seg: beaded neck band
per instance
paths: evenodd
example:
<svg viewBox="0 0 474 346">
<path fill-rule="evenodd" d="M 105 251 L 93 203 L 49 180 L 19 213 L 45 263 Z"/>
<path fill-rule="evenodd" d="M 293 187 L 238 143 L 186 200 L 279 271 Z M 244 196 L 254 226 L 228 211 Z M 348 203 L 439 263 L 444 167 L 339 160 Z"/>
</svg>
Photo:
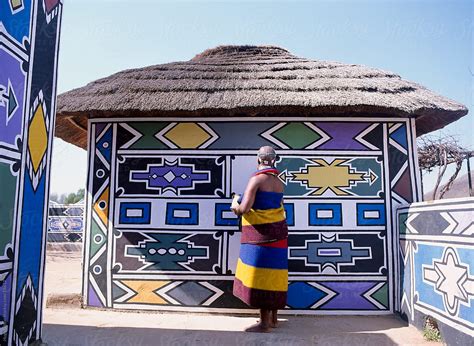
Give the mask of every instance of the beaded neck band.
<svg viewBox="0 0 474 346">
<path fill-rule="evenodd" d="M 254 177 L 255 176 L 262 174 L 267 174 L 271 175 L 278 176 L 279 172 L 276 168 L 270 167 L 266 168 L 261 169 L 254 173 Z"/>
</svg>

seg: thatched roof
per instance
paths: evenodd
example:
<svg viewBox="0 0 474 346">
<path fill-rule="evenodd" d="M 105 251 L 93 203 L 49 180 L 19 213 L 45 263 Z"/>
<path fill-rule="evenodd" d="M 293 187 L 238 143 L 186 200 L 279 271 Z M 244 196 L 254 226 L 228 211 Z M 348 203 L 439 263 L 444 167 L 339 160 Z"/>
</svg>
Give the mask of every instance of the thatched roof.
<svg viewBox="0 0 474 346">
<path fill-rule="evenodd" d="M 347 116 L 416 117 L 418 135 L 441 128 L 466 114 L 468 110 L 463 105 L 432 92 L 418 84 L 403 80 L 399 75 L 381 70 L 358 65 L 326 61 L 316 61 L 294 56 L 285 49 L 271 46 L 222 46 L 202 52 L 189 61 L 164 64 L 122 71 L 105 78 L 94 81 L 83 87 L 58 95 L 56 136 L 84 148 L 86 141 L 87 118 L 108 117 L 196 117 L 209 116 L 218 117 L 241 116 Z"/>
</svg>

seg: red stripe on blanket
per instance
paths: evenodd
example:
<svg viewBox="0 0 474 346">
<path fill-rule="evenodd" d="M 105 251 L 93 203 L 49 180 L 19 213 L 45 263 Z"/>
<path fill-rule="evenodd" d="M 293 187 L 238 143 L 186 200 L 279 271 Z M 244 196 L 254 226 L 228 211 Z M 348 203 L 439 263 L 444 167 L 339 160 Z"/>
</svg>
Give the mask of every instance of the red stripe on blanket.
<svg viewBox="0 0 474 346">
<path fill-rule="evenodd" d="M 244 285 L 239 279 L 235 278 L 234 280 L 233 293 L 234 295 L 245 303 L 252 307 L 260 309 L 269 309 L 273 310 L 278 309 L 282 309 L 286 306 L 287 298 L 287 291 L 271 291 L 249 288 Z"/>
<path fill-rule="evenodd" d="M 288 237 L 288 227 L 285 219 L 279 222 L 263 224 L 242 226 L 242 230 L 241 243 L 264 243 L 272 241 L 277 241 L 285 239 Z"/>
</svg>

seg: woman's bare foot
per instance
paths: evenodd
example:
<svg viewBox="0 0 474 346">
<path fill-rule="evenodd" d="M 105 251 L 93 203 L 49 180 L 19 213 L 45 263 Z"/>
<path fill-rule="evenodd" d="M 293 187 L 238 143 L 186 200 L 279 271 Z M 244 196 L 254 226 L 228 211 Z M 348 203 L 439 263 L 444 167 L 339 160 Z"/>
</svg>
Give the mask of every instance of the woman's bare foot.
<svg viewBox="0 0 474 346">
<path fill-rule="evenodd" d="M 245 332 L 251 332 L 262 333 L 266 333 L 270 332 L 270 326 L 261 322 L 259 322 L 245 329 Z"/>
<path fill-rule="evenodd" d="M 264 309 L 260 309 L 260 320 L 258 323 L 251 326 L 245 329 L 246 332 L 255 332 L 266 333 L 270 331 L 271 324 L 272 320 L 272 311 L 270 310 Z"/>
</svg>

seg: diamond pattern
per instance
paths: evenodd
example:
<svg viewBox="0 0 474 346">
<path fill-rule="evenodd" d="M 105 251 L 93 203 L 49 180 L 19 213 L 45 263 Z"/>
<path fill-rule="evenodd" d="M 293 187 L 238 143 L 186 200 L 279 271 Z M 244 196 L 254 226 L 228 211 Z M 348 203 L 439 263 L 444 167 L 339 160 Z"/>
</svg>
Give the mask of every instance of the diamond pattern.
<svg viewBox="0 0 474 346">
<path fill-rule="evenodd" d="M 163 177 L 169 182 L 173 181 L 176 177 L 174 173 L 170 171 L 163 176 Z"/>
<path fill-rule="evenodd" d="M 278 124 L 277 126 L 270 129 L 261 134 L 266 139 L 276 144 L 281 148 L 286 149 L 313 149 L 330 139 L 324 132 L 314 125 L 310 123 L 294 122 Z"/>
<path fill-rule="evenodd" d="M 187 149 L 205 148 L 218 138 L 217 134 L 208 126 L 203 123 L 173 123 L 157 133 L 156 137 L 168 145 L 172 148 Z"/>
<path fill-rule="evenodd" d="M 289 123 L 284 126 L 278 130 L 273 133 L 273 137 L 274 137 L 287 144 L 290 148 L 297 149 L 302 149 L 321 138 L 321 136 L 305 125 L 301 123 Z"/>
<path fill-rule="evenodd" d="M 184 305 L 189 305 L 193 306 L 200 305 L 205 301 L 211 297 L 215 292 L 195 282 L 186 282 L 178 286 L 167 292 L 167 295 L 171 297 Z"/>
<path fill-rule="evenodd" d="M 45 120 L 43 106 L 40 102 L 34 113 L 33 117 L 29 126 L 28 145 L 28 149 L 30 154 L 31 162 L 35 173 L 37 173 L 45 153 L 46 153 L 48 142 L 48 135 Z"/>
<path fill-rule="evenodd" d="M 33 287 L 31 276 L 28 277 L 17 300 L 17 311 L 13 322 L 14 336 L 14 344 L 29 344 L 29 341 L 33 341 L 36 328 L 37 306 L 36 294 Z"/>
<path fill-rule="evenodd" d="M 415 217 L 407 221 L 408 226 L 415 230 L 421 234 L 429 234 L 433 232 L 437 232 L 441 234 L 445 230 L 451 225 L 439 212 L 435 211 L 429 211 L 421 214 L 415 215 Z"/>
<path fill-rule="evenodd" d="M 28 172 L 34 192 L 36 190 L 42 177 L 46 162 L 46 155 L 48 148 L 48 135 L 49 121 L 46 106 L 44 103 L 42 90 L 40 91 L 34 101 L 30 111 L 31 117 L 28 125 L 27 154 L 27 164 Z"/>
<path fill-rule="evenodd" d="M 210 171 L 205 171 L 197 170 L 193 164 L 182 163 L 180 159 L 173 162 L 166 161 L 161 164 L 149 165 L 146 170 L 131 171 L 131 181 L 145 182 L 147 186 L 147 189 L 151 189 L 163 191 L 173 191 L 174 193 L 178 193 L 180 189 L 189 189 L 193 188 L 194 184 L 201 183 L 209 183 Z"/>
</svg>

